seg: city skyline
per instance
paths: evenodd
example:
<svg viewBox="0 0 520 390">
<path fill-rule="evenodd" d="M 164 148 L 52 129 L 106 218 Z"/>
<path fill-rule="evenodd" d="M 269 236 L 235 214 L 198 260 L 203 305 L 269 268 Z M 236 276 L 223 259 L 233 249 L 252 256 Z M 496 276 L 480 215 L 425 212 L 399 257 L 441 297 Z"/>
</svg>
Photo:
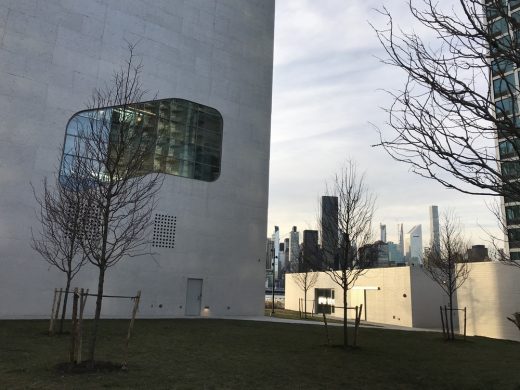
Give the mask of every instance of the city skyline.
<svg viewBox="0 0 520 390">
<path fill-rule="evenodd" d="M 437 183 L 420 177 L 410 172 L 408 166 L 395 162 L 380 148 L 371 147 L 379 141 L 375 125 L 383 130 L 387 114 L 380 108 L 388 105 L 390 98 L 382 89 L 395 90 L 403 83 L 404 75 L 381 63 L 377 57 L 385 57 L 368 20 L 379 27 L 385 23 L 375 10 L 382 7 L 384 1 L 370 0 L 362 3 L 331 0 L 318 4 L 309 0 L 301 1 L 288 0 L 276 3 L 275 43 L 269 210 L 267 231 L 271 233 L 275 225 L 280 225 L 282 235 L 295 225 L 301 230 L 317 228 L 320 197 L 325 194 L 325 184 L 341 169 L 348 157 L 357 163 L 360 171 L 365 171 L 367 183 L 378 198 L 376 214 L 373 222 L 375 239 L 379 236 L 378 229 L 380 223 L 387 225 L 387 240 L 397 242 L 395 225 L 402 223 L 408 228 L 422 223 L 424 237 L 430 237 L 428 206 L 437 204 L 441 210 L 453 209 L 460 218 L 469 239 L 475 243 L 485 243 L 488 237 L 479 225 L 495 234 L 500 234 L 495 218 L 487 209 L 484 198 L 447 190 Z M 390 4 L 390 10 L 396 15 L 396 22 L 409 29 L 405 2 Z M 301 50 L 301 42 L 306 42 L 306 50 Z"/>
</svg>

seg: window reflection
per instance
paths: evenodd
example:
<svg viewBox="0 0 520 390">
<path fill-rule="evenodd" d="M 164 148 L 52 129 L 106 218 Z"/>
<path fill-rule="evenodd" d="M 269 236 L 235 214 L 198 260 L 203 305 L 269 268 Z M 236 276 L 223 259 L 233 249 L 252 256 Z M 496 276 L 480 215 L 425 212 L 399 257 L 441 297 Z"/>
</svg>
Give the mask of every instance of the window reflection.
<svg viewBox="0 0 520 390">
<path fill-rule="evenodd" d="M 130 131 L 130 137 L 126 137 L 131 144 L 129 148 L 144 148 L 151 151 L 144 164 L 142 174 L 157 172 L 206 181 L 215 181 L 220 174 L 223 123 L 221 113 L 210 107 L 180 99 L 167 99 L 133 104 L 123 109 L 119 107 L 111 107 L 100 110 L 83 111 L 73 116 L 67 126 L 60 174 L 66 175 L 75 155 L 82 156 L 81 137 L 93 130 L 108 128 L 109 132 L 107 143 L 117 141 L 121 131 Z"/>
</svg>

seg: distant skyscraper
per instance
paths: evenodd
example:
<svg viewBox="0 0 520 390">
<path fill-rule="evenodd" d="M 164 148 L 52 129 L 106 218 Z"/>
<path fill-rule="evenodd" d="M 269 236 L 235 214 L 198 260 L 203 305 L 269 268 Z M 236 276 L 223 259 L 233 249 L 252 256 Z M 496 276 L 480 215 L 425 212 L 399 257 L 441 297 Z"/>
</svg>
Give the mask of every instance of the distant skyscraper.
<svg viewBox="0 0 520 390">
<path fill-rule="evenodd" d="M 289 236 L 289 259 L 291 271 L 296 272 L 298 269 L 298 259 L 300 250 L 299 233 L 296 226 L 293 226 Z"/>
<path fill-rule="evenodd" d="M 274 241 L 270 238 L 268 236 L 266 243 L 266 270 L 272 270 L 272 264 L 274 253 Z"/>
<path fill-rule="evenodd" d="M 281 279 L 284 272 L 285 256 L 285 246 L 283 242 L 282 241 L 279 245 L 279 254 L 278 261 L 279 279 Z"/>
<path fill-rule="evenodd" d="M 387 242 L 386 225 L 384 224 L 380 224 L 380 241 L 381 241 L 385 243 Z"/>
<path fill-rule="evenodd" d="M 407 233 L 405 238 L 406 244 L 406 255 L 407 259 L 410 264 L 417 265 L 422 263 L 423 250 L 422 243 L 422 229 L 421 225 L 416 225 Z"/>
<path fill-rule="evenodd" d="M 289 253 L 290 240 L 289 238 L 285 238 L 284 243 L 284 261 L 283 266 L 284 268 L 288 273 L 290 260 Z"/>
<path fill-rule="evenodd" d="M 440 250 L 440 238 L 439 234 L 440 230 L 439 225 L 439 221 L 438 206 L 433 205 L 429 207 L 430 223 L 430 246 L 432 250 L 439 252 Z"/>
<path fill-rule="evenodd" d="M 304 230 L 303 233 L 302 257 L 302 262 L 299 266 L 298 272 L 303 272 L 308 269 L 318 262 L 319 249 L 318 248 L 318 231 L 314 230 Z"/>
<path fill-rule="evenodd" d="M 339 237 L 338 232 L 338 198 L 334 196 L 322 196 L 321 201 L 321 244 L 326 260 L 330 262 L 334 261 L 334 256 L 337 250 Z"/>
<path fill-rule="evenodd" d="M 398 233 L 398 243 L 399 249 L 401 253 L 401 256 L 405 257 L 404 242 L 404 236 L 403 229 L 403 225 L 402 223 L 397 225 Z"/>
<path fill-rule="evenodd" d="M 489 261 L 488 250 L 484 245 L 473 245 L 472 247 L 467 250 L 467 261 L 472 262 Z"/>
<path fill-rule="evenodd" d="M 274 270 L 275 280 L 278 279 L 279 275 L 278 261 L 279 259 L 280 248 L 279 235 L 280 237 L 279 231 L 279 227 L 275 225 L 275 229 L 273 234 L 272 239 L 274 243 L 274 256 L 275 260 L 274 261 Z"/>
<path fill-rule="evenodd" d="M 368 244 L 361 247 L 358 252 L 359 258 L 363 265 L 367 268 L 385 267 L 389 266 L 389 251 L 388 244 L 381 241 L 377 241 L 372 244 Z"/>
<path fill-rule="evenodd" d="M 399 245 L 392 242 L 387 242 L 388 248 L 388 259 L 389 265 L 400 265 L 404 263 L 403 254 Z"/>
</svg>

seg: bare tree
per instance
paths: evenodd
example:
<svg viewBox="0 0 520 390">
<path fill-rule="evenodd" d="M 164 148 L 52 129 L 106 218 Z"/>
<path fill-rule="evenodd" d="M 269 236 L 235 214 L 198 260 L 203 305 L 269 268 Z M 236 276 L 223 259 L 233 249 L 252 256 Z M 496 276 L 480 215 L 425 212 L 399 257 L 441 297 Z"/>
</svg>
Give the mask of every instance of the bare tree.
<svg viewBox="0 0 520 390">
<path fill-rule="evenodd" d="M 519 91 L 509 72 L 520 65 L 520 39 L 516 33 L 520 23 L 509 11 L 508 5 L 503 0 L 486 0 L 486 7 L 481 0 L 460 0 L 450 4 L 429 0 L 409 0 L 409 10 L 414 19 L 435 36 L 426 42 L 416 33 L 405 33 L 395 27 L 390 13 L 384 8 L 382 12 L 388 18 L 388 28 L 375 30 L 388 56 L 384 62 L 402 70 L 407 77 L 403 90 L 391 94 L 395 100 L 387 110 L 389 115 L 388 130 L 381 134 L 380 144 L 394 159 L 410 165 L 413 172 L 427 178 L 435 180 L 448 188 L 470 194 L 503 196 L 520 199 L 520 182 L 516 180 L 520 173 L 520 166 L 517 160 L 511 161 L 511 157 L 519 156 L 520 148 L 516 101 L 513 97 Z M 500 138 L 500 155 L 497 155 L 495 141 Z"/>
<path fill-rule="evenodd" d="M 94 364 L 96 341 L 104 291 L 105 274 L 109 268 L 114 266 L 121 260 L 150 253 L 150 237 L 151 217 L 156 204 L 156 196 L 162 184 L 162 175 L 153 172 L 153 154 L 156 134 L 150 128 L 142 126 L 142 107 L 136 105 L 146 94 L 141 85 L 140 75 L 142 71 L 142 64 L 135 58 L 134 45 L 129 45 L 129 56 L 124 65 L 114 73 L 113 80 L 103 88 L 95 91 L 86 111 L 83 115 L 86 120 L 79 123 L 77 128 L 73 155 L 70 160 L 63 159 L 62 171 L 68 172 L 75 170 L 81 184 L 82 206 L 89 210 L 90 224 L 85 224 L 81 236 L 81 245 L 88 259 L 98 270 L 98 284 L 95 313 L 90 342 L 89 360 Z"/>
<path fill-rule="evenodd" d="M 426 254 L 423 264 L 423 269 L 430 278 L 441 287 L 447 296 L 449 301 L 450 315 L 449 319 L 451 332 L 447 334 L 449 340 L 454 340 L 454 299 L 456 291 L 462 286 L 469 276 L 470 268 L 465 256 L 468 245 L 462 234 L 462 229 L 459 221 L 453 211 L 445 211 L 441 217 L 440 232 L 439 236 L 440 242 L 439 246 L 433 246 Z"/>
<path fill-rule="evenodd" d="M 60 178 L 56 173 L 54 185 L 50 186 L 45 178 L 43 182 L 42 194 L 38 195 L 33 187 L 33 192 L 39 207 L 37 218 L 40 224 L 40 230 L 35 235 L 31 229 L 31 247 L 42 256 L 44 260 L 66 275 L 66 285 L 59 329 L 59 333 L 63 333 L 63 329 L 71 283 L 73 279 L 85 264 L 87 260 L 80 244 L 81 227 L 83 222 L 83 217 L 80 206 L 81 200 L 81 195 L 77 187 L 77 177 L 72 173 L 67 177 Z"/>
<path fill-rule="evenodd" d="M 307 318 L 307 292 L 316 285 L 318 278 L 319 274 L 313 271 L 310 264 L 307 263 L 303 254 L 303 250 L 299 250 L 299 260 L 300 268 L 297 273 L 293 273 L 292 276 L 293 280 L 297 285 L 304 293 L 304 317 Z"/>
<path fill-rule="evenodd" d="M 319 223 L 322 239 L 330 240 L 322 245 L 321 269 L 326 272 L 329 276 L 342 290 L 344 308 L 343 313 L 343 329 L 344 347 L 348 347 L 347 310 L 347 302 L 348 290 L 352 288 L 360 275 L 364 273 L 367 267 L 364 257 L 358 256 L 358 249 L 369 243 L 372 235 L 372 221 L 375 208 L 375 197 L 369 190 L 365 183 L 364 174 L 359 174 L 356 165 L 351 161 L 347 161 L 346 165 L 327 187 L 327 196 L 337 197 L 337 215 L 321 216 Z"/>
<path fill-rule="evenodd" d="M 391 93 L 394 101 L 387 110 L 389 119 L 387 129 L 380 133 L 380 145 L 396 160 L 408 164 L 413 172 L 423 177 L 437 181 L 447 188 L 469 194 L 498 196 L 503 198 L 508 207 L 501 205 L 495 214 L 499 221 L 520 201 L 520 127 L 518 101 L 519 86 L 514 75 L 520 66 L 520 20 L 516 16 L 520 3 L 515 0 L 458 0 L 454 2 L 440 2 L 432 0 L 408 0 L 410 13 L 416 22 L 433 35 L 433 39 L 424 40 L 415 32 L 405 33 L 394 26 L 392 16 L 386 8 L 381 11 L 387 18 L 389 27 L 375 30 L 388 56 L 384 62 L 403 71 L 407 78 L 403 90 Z M 502 229 L 510 247 L 519 247 L 518 230 L 508 228 L 507 223 L 502 223 Z M 512 265 L 520 266 L 518 255 L 505 254 L 500 249 L 498 259 Z M 493 237 L 493 246 L 502 239 Z"/>
</svg>

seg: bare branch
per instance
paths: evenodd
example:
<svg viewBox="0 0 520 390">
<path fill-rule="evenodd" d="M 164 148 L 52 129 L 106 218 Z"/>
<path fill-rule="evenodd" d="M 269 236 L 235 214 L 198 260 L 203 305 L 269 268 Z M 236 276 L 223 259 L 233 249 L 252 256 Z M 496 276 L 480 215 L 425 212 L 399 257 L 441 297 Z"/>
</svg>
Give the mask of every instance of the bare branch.
<svg viewBox="0 0 520 390">
<path fill-rule="evenodd" d="M 387 110 L 389 120 L 385 131 L 380 131 L 380 142 L 377 146 L 383 147 L 395 160 L 408 164 L 413 172 L 423 177 L 435 180 L 448 188 L 470 194 L 504 196 L 520 201 L 520 183 L 517 179 L 520 168 L 511 158 L 520 154 L 520 144 L 517 140 L 520 133 L 516 119 L 518 112 L 516 101 L 518 86 L 509 72 L 520 64 L 520 42 L 516 33 L 519 23 L 500 0 L 488 1 L 485 8 L 481 0 L 459 0 L 450 8 L 432 0 L 409 1 L 409 10 L 415 20 L 434 34 L 434 39 L 425 43 L 419 35 L 396 30 L 390 13 L 384 8 L 380 12 L 387 17 L 388 23 L 384 29 L 374 28 L 388 56 L 383 62 L 400 69 L 408 76 L 402 91 L 390 92 L 394 102 Z M 501 155 L 497 154 L 495 141 L 497 136 L 501 139 L 500 146 Z"/>
<path fill-rule="evenodd" d="M 327 187 L 326 196 L 337 198 L 337 212 L 322 215 L 319 221 L 323 244 L 321 249 L 320 268 L 342 289 L 344 306 L 344 346 L 348 346 L 347 329 L 347 291 L 352 288 L 359 276 L 365 272 L 368 266 L 367 257 L 359 256 L 358 249 L 366 245 L 371 241 L 372 229 L 372 223 L 375 207 L 375 197 L 369 190 L 365 183 L 364 174 L 359 174 L 355 162 L 347 161 L 346 165 Z"/>
<path fill-rule="evenodd" d="M 467 257 L 465 255 L 468 245 L 462 234 L 462 229 L 459 221 L 453 211 L 447 211 L 441 216 L 440 237 L 440 246 L 431 248 L 426 254 L 423 264 L 423 269 L 430 278 L 441 287 L 449 299 L 451 328 L 452 330 L 450 339 L 454 340 L 453 327 L 453 311 L 454 297 L 456 292 L 465 282 L 469 276 L 470 268 Z"/>
<path fill-rule="evenodd" d="M 143 101 L 147 91 L 142 88 L 141 82 L 142 62 L 134 55 L 135 45 L 128 44 L 128 58 L 114 74 L 112 81 L 94 92 L 88 104 L 88 110 L 81 113 L 77 123 L 69 124 L 68 134 L 73 133 L 74 144 L 69 154 L 69 160 L 64 159 L 61 177 L 67 178 L 74 175 L 81 199 L 78 208 L 83 216 L 80 238 L 81 247 L 87 258 L 99 271 L 95 317 L 90 348 L 90 361 L 94 356 L 98 321 L 100 317 L 105 275 L 107 270 L 125 259 L 150 253 L 151 241 L 152 214 L 157 204 L 157 198 L 164 176 L 160 173 L 154 173 L 153 160 L 157 135 L 155 129 L 143 124 Z"/>
</svg>

